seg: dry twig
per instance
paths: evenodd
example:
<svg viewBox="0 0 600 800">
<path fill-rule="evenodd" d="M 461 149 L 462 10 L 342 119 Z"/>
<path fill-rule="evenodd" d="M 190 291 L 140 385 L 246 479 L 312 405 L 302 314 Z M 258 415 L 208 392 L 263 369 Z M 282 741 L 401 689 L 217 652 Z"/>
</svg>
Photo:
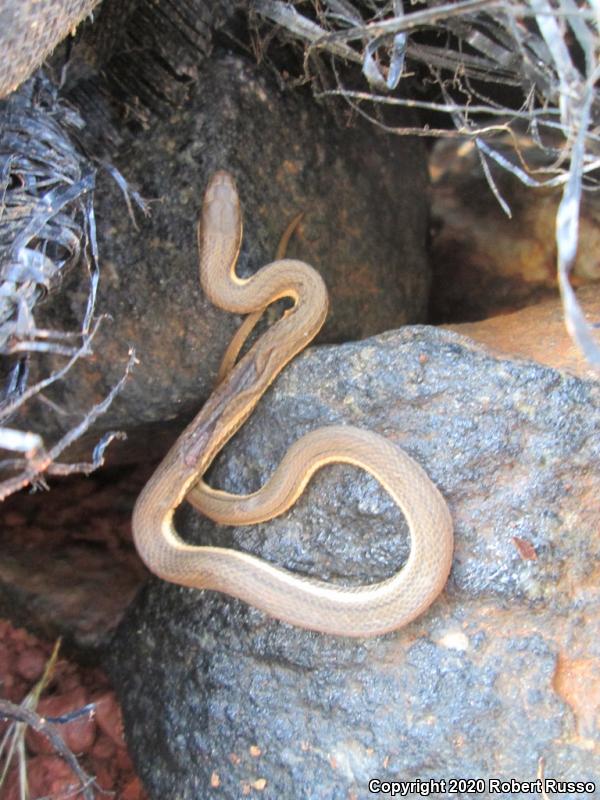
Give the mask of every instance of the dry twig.
<svg viewBox="0 0 600 800">
<path fill-rule="evenodd" d="M 131 351 L 121 378 L 102 401 L 83 414 L 80 423 L 50 446 L 38 432 L 10 427 L 10 419 L 36 396 L 59 413 L 57 407 L 40 393 L 63 378 L 79 361 L 92 355 L 92 342 L 104 317 L 95 317 L 96 297 L 100 274 L 93 202 L 96 172 L 93 164 L 79 152 L 69 136 L 69 130 L 84 125 L 72 109 L 62 106 L 52 85 L 41 74 L 0 105 L 0 353 L 8 367 L 8 380 L 0 400 L 0 448 L 16 455 L 1 462 L 0 500 L 48 474 L 87 473 L 101 465 L 106 447 L 115 438 L 124 438 L 122 433 L 109 432 L 100 439 L 89 463 L 61 464 L 55 460 L 106 411 L 124 384 L 135 362 L 135 355 Z M 88 290 L 79 330 L 65 331 L 47 329 L 36 325 L 35 317 L 39 303 L 60 288 L 65 275 L 82 265 L 87 276 Z M 28 387 L 30 360 L 36 352 L 67 358 L 66 363 Z M 131 198 L 146 212 L 145 204 L 113 166 L 102 164 L 118 183 L 124 193 L 131 214 Z"/>
<path fill-rule="evenodd" d="M 326 68 L 320 61 L 327 55 L 335 83 L 334 88 L 316 89 L 318 98 L 341 97 L 352 110 L 388 132 L 400 135 L 467 137 L 475 141 L 487 180 L 504 211 L 511 212 L 496 187 L 489 166 L 492 161 L 530 187 L 563 185 L 563 194 L 556 220 L 557 270 L 567 329 L 591 363 L 600 367 L 600 346 L 584 317 L 568 279 L 577 253 L 579 212 L 583 190 L 597 190 L 600 146 L 598 79 L 600 75 L 599 0 L 461 0 L 449 3 L 426 0 L 416 9 L 393 0 L 255 0 L 253 7 L 257 15 L 278 26 L 283 37 L 303 47 L 305 71 L 310 80 L 311 63 L 320 77 Z M 386 124 L 380 109 L 391 106 L 404 106 L 446 114 L 455 129 Z M 441 102 L 425 102 L 406 98 L 403 86 L 416 70 L 429 76 L 429 83 L 438 86 Z M 520 89 L 522 100 L 518 107 L 508 107 L 484 95 L 482 87 L 489 86 L 491 97 L 494 85 Z M 340 75 L 344 64 L 360 64 L 367 87 L 361 91 L 345 86 Z M 536 167 L 527 166 L 517 143 L 524 132 L 537 144 Z"/>
<path fill-rule="evenodd" d="M 47 663 L 42 677 L 19 705 L 0 699 L 0 721 L 9 719 L 10 723 L 0 743 L 0 764 L 4 764 L 0 772 L 0 789 L 3 786 L 11 766 L 16 757 L 19 777 L 20 795 L 24 799 L 29 797 L 27 774 L 27 760 L 25 748 L 25 733 L 28 726 L 47 737 L 55 750 L 66 762 L 78 780 L 80 787 L 75 793 L 82 796 L 85 800 L 94 800 L 94 779 L 86 774 L 79 764 L 75 756 L 65 743 L 56 725 L 62 724 L 80 716 L 92 714 L 94 710 L 93 704 L 70 714 L 63 718 L 51 720 L 40 716 L 35 710 L 41 695 L 52 678 L 57 660 L 60 644 L 58 639 Z"/>
</svg>

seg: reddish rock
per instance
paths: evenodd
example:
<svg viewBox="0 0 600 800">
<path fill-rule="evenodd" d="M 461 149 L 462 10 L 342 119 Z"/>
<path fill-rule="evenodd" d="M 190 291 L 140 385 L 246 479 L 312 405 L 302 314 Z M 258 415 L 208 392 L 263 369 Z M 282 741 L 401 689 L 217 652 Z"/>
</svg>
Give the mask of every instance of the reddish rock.
<svg viewBox="0 0 600 800">
<path fill-rule="evenodd" d="M 15 660 L 12 652 L 8 648 L 4 649 L 0 649 L 0 681 L 4 687 L 14 669 L 14 662 Z"/>
<path fill-rule="evenodd" d="M 114 761 L 106 760 L 100 760 L 98 761 L 94 761 L 94 773 L 96 781 L 101 788 L 107 790 L 111 790 L 116 784 L 118 776 L 118 767 Z"/>
<path fill-rule="evenodd" d="M 56 664 L 53 674 L 53 685 L 56 687 L 55 694 L 63 694 L 81 688 L 82 684 L 82 674 L 78 665 L 65 659 L 59 659 Z"/>
<path fill-rule="evenodd" d="M 120 748 L 125 748 L 125 743 L 123 729 L 123 724 L 120 707 L 117 702 L 114 691 L 109 691 L 94 700 L 96 707 L 96 712 L 95 717 L 100 730 L 107 736 Z"/>
<path fill-rule="evenodd" d="M 22 628 L 14 628 L 12 634 L 12 639 L 15 645 L 15 648 L 20 651 L 23 647 L 23 645 L 29 644 L 32 640 L 30 636 L 26 630 Z"/>
<path fill-rule="evenodd" d="M 128 750 L 123 748 L 117 748 L 115 752 L 115 762 L 118 768 L 124 772 L 132 772 L 134 771 L 132 762 Z"/>
<path fill-rule="evenodd" d="M 27 771 L 31 797 L 43 797 L 47 796 L 58 797 L 74 794 L 76 789 L 80 787 L 77 778 L 61 757 L 54 755 L 39 755 L 27 760 Z"/>
<path fill-rule="evenodd" d="M 91 714 L 87 714 L 70 722 L 59 725 L 59 729 L 65 743 L 73 753 L 78 754 L 88 752 L 94 743 L 96 736 L 96 723 Z M 41 715 L 45 717 L 58 717 L 80 709 L 88 703 L 88 698 L 83 688 L 79 687 L 75 690 L 41 699 L 36 710 Z M 27 734 L 27 744 L 34 753 L 49 754 L 55 751 L 46 737 L 30 729 Z"/>
<path fill-rule="evenodd" d="M 138 777 L 133 777 L 123 788 L 121 795 L 121 800 L 144 800 L 146 794 Z"/>
<path fill-rule="evenodd" d="M 21 677 L 28 681 L 37 681 L 43 674 L 48 658 L 46 652 L 38 647 L 29 647 L 21 652 L 16 662 L 15 669 Z"/>
<path fill-rule="evenodd" d="M 564 312 L 560 298 L 555 298 L 509 314 L 503 314 L 478 322 L 443 326 L 480 342 L 492 351 L 517 358 L 531 359 L 556 369 L 564 370 L 582 378 L 598 377 L 598 370 L 593 370 L 567 332 L 564 322 Z M 600 289 L 596 286 L 586 286 L 577 291 L 577 296 L 585 315 L 590 323 L 597 319 L 600 312 Z"/>
<path fill-rule="evenodd" d="M 27 519 L 24 513 L 15 510 L 13 511 L 8 511 L 4 516 L 4 525 L 7 527 L 19 527 L 23 526 L 27 523 Z"/>
<path fill-rule="evenodd" d="M 106 760 L 113 758 L 115 755 L 117 748 L 114 742 L 107 736 L 101 733 L 96 740 L 91 750 L 91 755 L 93 759 Z"/>
<path fill-rule="evenodd" d="M 3 788 L 4 793 L 3 796 L 3 800 L 21 800 L 20 796 L 18 772 L 14 767 L 7 776 Z"/>
<path fill-rule="evenodd" d="M 578 746 L 590 750 L 596 746 L 595 735 L 597 727 L 597 719 L 600 706 L 600 657 L 570 658 L 562 653 L 558 660 L 553 683 L 556 692 L 569 706 L 575 717 L 577 728 L 577 736 L 575 741 Z"/>
</svg>

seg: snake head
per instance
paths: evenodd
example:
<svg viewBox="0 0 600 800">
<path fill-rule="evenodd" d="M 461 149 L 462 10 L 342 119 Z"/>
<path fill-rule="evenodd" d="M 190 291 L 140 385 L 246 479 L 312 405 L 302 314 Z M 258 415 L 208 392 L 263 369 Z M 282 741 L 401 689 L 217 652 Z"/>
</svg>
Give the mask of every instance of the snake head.
<svg viewBox="0 0 600 800">
<path fill-rule="evenodd" d="M 231 174 L 221 169 L 213 174 L 209 181 L 204 197 L 201 216 L 203 230 L 209 230 L 214 233 L 231 236 L 231 232 L 235 232 L 241 228 L 241 212 L 240 203 L 235 181 Z"/>
</svg>

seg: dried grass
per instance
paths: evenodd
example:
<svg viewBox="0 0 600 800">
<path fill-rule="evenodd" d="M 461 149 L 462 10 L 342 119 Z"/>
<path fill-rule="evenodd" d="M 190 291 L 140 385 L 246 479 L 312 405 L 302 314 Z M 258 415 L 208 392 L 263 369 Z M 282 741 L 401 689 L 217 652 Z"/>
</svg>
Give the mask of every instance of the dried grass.
<svg viewBox="0 0 600 800">
<path fill-rule="evenodd" d="M 255 38 L 259 53 L 277 25 L 278 34 L 303 49 L 304 79 L 313 85 L 316 96 L 322 99 L 341 98 L 351 110 L 392 134 L 467 138 L 475 142 L 484 174 L 501 207 L 510 215 L 510 208 L 495 185 L 490 167 L 492 161 L 530 187 L 563 186 L 562 195 L 556 218 L 557 278 L 563 302 L 566 328 L 592 366 L 600 367 L 600 345 L 591 326 L 586 322 L 569 280 L 577 250 L 582 191 L 597 191 L 600 162 L 599 99 L 596 85 L 600 77 L 599 0 L 465 0 L 444 4 L 429 0 L 404 4 L 399 0 L 309 0 L 289 3 L 278 0 L 254 0 Z M 400 126 L 387 123 L 384 111 L 397 105 L 440 114 L 452 127 Z M 406 91 L 416 71 L 437 95 L 436 101 L 414 99 L 414 91 Z M 509 106 L 497 100 L 508 87 L 517 101 Z M 360 66 L 364 87 L 356 87 L 356 71 L 346 69 L 351 64 Z M 525 136 L 533 145 L 524 153 L 520 145 Z"/>
<path fill-rule="evenodd" d="M 120 432 L 109 432 L 100 439 L 89 463 L 66 464 L 58 461 L 61 454 L 105 412 L 121 389 L 135 362 L 135 354 L 130 352 L 122 377 L 102 401 L 83 414 L 80 423 L 55 442 L 48 445 L 40 433 L 11 426 L 10 422 L 35 397 L 54 407 L 44 394 L 48 387 L 60 381 L 83 359 L 92 355 L 92 343 L 104 318 L 95 315 L 96 297 L 100 274 L 93 201 L 96 167 L 75 145 L 69 133 L 84 125 L 74 110 L 60 103 L 54 88 L 41 74 L 0 105 L 0 347 L 6 378 L 0 397 L 0 447 L 9 456 L 0 461 L 0 500 L 28 485 L 43 483 L 43 475 L 89 472 L 102 464 L 106 447 Z M 87 280 L 87 299 L 78 330 L 54 330 L 37 326 L 36 315 L 42 301 L 60 290 L 65 276 L 72 270 L 82 270 Z M 40 354 L 49 354 L 66 362 L 29 386 L 31 360 L 38 359 L 37 365 L 41 370 Z"/>
</svg>

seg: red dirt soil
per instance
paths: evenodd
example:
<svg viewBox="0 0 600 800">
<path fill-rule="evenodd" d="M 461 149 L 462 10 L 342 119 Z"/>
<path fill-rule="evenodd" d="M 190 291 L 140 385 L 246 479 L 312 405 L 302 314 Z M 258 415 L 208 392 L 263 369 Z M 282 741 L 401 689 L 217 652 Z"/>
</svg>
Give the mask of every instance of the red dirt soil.
<svg viewBox="0 0 600 800">
<path fill-rule="evenodd" d="M 121 711 L 105 673 L 99 668 L 84 667 L 61 658 L 60 654 L 52 677 L 35 710 L 42 716 L 57 717 L 74 711 L 90 703 L 95 703 L 95 712 L 57 726 L 65 742 L 87 774 L 95 777 L 97 786 L 111 794 L 95 790 L 95 798 L 111 796 L 117 800 L 147 800 L 147 796 L 135 772 L 124 741 Z M 18 705 L 41 677 L 54 645 L 36 638 L 23 629 L 14 628 L 8 621 L 0 620 L 0 697 Z M 74 796 L 79 786 L 77 779 L 65 761 L 55 753 L 47 738 L 29 728 L 26 735 L 27 773 L 31 798 L 44 797 L 54 800 Z M 20 800 L 16 757 L 0 793 L 3 800 Z M 0 740 L 8 724 L 2 721 L 0 728 Z M 0 763 L 0 774 L 4 765 Z"/>
</svg>

